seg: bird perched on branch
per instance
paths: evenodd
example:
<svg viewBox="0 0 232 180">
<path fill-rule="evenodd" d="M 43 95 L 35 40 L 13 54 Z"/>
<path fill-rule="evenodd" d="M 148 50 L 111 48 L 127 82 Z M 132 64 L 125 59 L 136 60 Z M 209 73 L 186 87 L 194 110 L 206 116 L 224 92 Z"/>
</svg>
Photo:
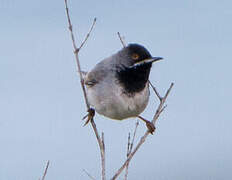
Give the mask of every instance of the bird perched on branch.
<svg viewBox="0 0 232 180">
<path fill-rule="evenodd" d="M 148 50 L 144 47 L 138 44 L 130 44 L 118 52 L 107 58 L 98 63 L 90 72 L 84 74 L 84 83 L 86 87 L 87 99 L 92 108 L 89 111 L 89 115 L 94 114 L 94 110 L 100 114 L 112 119 L 121 120 L 133 117 L 138 117 L 145 122 L 150 133 L 154 132 L 155 128 L 153 123 L 138 115 L 143 112 L 146 107 L 148 103 L 149 97 L 149 85 L 148 81 L 151 68 L 153 62 L 156 62 L 162 59 L 161 57 L 152 57 Z"/>
</svg>

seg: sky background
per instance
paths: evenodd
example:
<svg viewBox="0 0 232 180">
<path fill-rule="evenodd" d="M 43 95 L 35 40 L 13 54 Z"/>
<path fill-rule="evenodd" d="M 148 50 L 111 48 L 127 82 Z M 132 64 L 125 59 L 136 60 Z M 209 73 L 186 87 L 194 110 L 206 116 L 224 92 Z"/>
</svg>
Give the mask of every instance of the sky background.
<svg viewBox="0 0 232 180">
<path fill-rule="evenodd" d="M 87 0 L 83 1 L 69 0 L 70 13 L 72 20 L 76 37 L 78 44 L 82 41 L 94 18 L 97 17 L 97 23 L 86 45 L 80 52 L 80 59 L 83 70 L 89 70 L 102 59 L 120 50 L 122 46 L 117 36 L 118 31 L 125 36 L 127 43 L 135 42 L 142 44 L 150 51 L 152 55 L 164 57 L 164 61 L 154 64 L 150 77 L 151 82 L 156 86 L 160 93 L 164 94 L 172 81 L 176 84 L 167 100 L 168 106 L 158 121 L 156 134 L 148 137 L 146 142 L 137 153 L 131 163 L 129 171 L 129 179 L 140 180 L 151 180 L 155 179 L 164 180 L 225 180 L 232 179 L 231 169 L 232 165 L 231 98 L 232 85 L 231 81 L 232 19 L 232 0 L 181 0 L 149 1 L 135 0 L 93 1 Z M 83 171 L 83 168 L 99 180 L 100 176 L 100 155 L 96 139 L 90 125 L 83 127 L 84 122 L 80 119 L 87 113 L 85 107 L 76 67 L 63 1 L 32 1 L 0 0 L 0 111 L 0 180 L 27 180 L 38 179 L 42 174 L 47 160 L 51 161 L 46 180 L 68 180 L 89 179 Z M 127 134 L 133 131 L 136 120 L 130 119 L 121 122 L 115 121 L 96 115 L 95 121 L 100 131 L 105 133 L 107 180 L 112 176 L 126 158 Z M 152 92 L 149 105 L 142 115 L 146 118 L 151 119 L 158 104 L 158 100 Z M 138 129 L 137 140 L 146 130 L 146 126 L 141 122 Z"/>
</svg>

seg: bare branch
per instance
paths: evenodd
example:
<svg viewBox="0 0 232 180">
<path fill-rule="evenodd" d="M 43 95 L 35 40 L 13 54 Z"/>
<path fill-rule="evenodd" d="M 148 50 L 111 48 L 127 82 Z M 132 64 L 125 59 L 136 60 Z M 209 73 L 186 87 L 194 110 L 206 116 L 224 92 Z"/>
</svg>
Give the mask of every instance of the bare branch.
<svg viewBox="0 0 232 180">
<path fill-rule="evenodd" d="M 128 162 L 129 163 L 132 158 L 137 151 L 144 142 L 145 142 L 146 138 L 149 134 L 149 133 L 147 130 L 144 136 L 143 135 L 139 142 L 136 146 L 135 148 L 128 157 L 127 159 L 123 164 L 118 170 L 112 178 L 112 180 L 115 180 L 121 173 L 126 166 Z"/>
<path fill-rule="evenodd" d="M 78 49 L 76 45 L 71 21 L 67 4 L 67 0 L 64 0 L 65 2 L 66 11 L 69 27 L 71 37 L 75 55 L 78 72 L 80 77 L 80 81 L 84 96 L 85 102 L 88 111 L 90 108 L 90 106 L 88 101 L 83 78 L 81 71 L 81 68 L 78 54 L 81 48 L 83 47 L 90 35 L 96 22 L 96 18 L 95 18 L 91 27 L 84 40 Z M 140 140 L 136 146 L 132 152 L 132 150 L 134 141 L 134 137 L 131 144 L 127 145 L 130 146 L 128 155 L 127 159 L 121 167 L 116 173 L 113 177 L 112 179 L 116 179 L 126 166 L 128 167 L 130 161 L 133 157 L 134 155 L 140 147 L 145 141 L 148 135 L 149 135 L 149 131 L 145 131 L 147 132 L 142 136 Z M 92 117 L 90 121 L 96 137 L 100 148 L 101 153 L 102 171 L 102 180 L 105 180 L 105 150 L 104 139 L 104 135 L 102 132 L 102 138 L 100 138 L 96 125 Z M 160 115 L 164 109 L 166 107 L 163 107 L 167 97 L 169 94 L 173 86 L 173 82 L 170 87 L 167 91 L 164 97 L 162 99 L 161 97 L 152 84 L 150 83 L 156 94 L 160 100 L 160 103 L 153 118 L 152 122 L 155 124 Z M 119 32 L 118 31 L 118 35 L 123 46 L 125 47 L 126 45 L 121 36 Z M 136 132 L 137 127 L 136 127 L 134 135 Z M 44 179 L 45 178 L 41 179 L 44 180 Z"/>
<path fill-rule="evenodd" d="M 47 172 L 50 162 L 48 160 L 46 166 L 46 167 L 43 174 L 42 180 L 46 180 L 45 179 Z"/>
<path fill-rule="evenodd" d="M 132 140 L 130 148 L 130 153 L 132 150 L 133 146 L 135 138 L 135 137 L 139 123 L 138 119 L 135 125 L 135 128 Z"/>
<path fill-rule="evenodd" d="M 73 46 L 74 50 L 74 52 L 76 60 L 77 67 L 79 76 L 80 76 L 80 81 L 81 85 L 84 95 L 85 103 L 88 110 L 90 107 L 87 97 L 86 91 L 85 89 L 83 77 L 81 72 L 81 68 L 78 54 L 79 51 L 76 45 L 75 38 L 73 32 L 72 24 L 71 21 L 69 13 L 68 5 L 67 4 L 67 0 L 64 0 L 65 2 L 66 13 L 68 21 L 69 27 L 70 32 Z"/>
<path fill-rule="evenodd" d="M 105 147 L 104 138 L 104 134 L 102 131 L 101 145 L 100 147 L 101 151 L 101 157 L 102 171 L 102 180 L 105 180 Z"/>
<path fill-rule="evenodd" d="M 127 151 L 127 158 L 130 152 L 130 133 L 128 134 L 128 138 Z"/>
<path fill-rule="evenodd" d="M 65 2 L 66 13 L 68 21 L 69 28 L 71 36 L 73 46 L 74 50 L 75 57 L 78 71 L 80 77 L 80 81 L 84 96 L 86 107 L 88 112 L 90 110 L 90 106 L 88 101 L 85 87 L 81 69 L 79 58 L 79 52 L 82 47 L 83 47 L 91 33 L 95 24 L 96 24 L 96 18 L 95 18 L 91 27 L 84 40 L 81 44 L 79 48 L 77 48 L 74 36 L 73 31 L 71 20 L 69 13 L 67 2 L 67 0 L 64 0 Z M 104 138 L 101 139 L 100 137 L 95 123 L 93 117 L 92 117 L 90 121 L 95 134 L 100 148 L 101 153 L 102 167 L 102 180 L 105 180 L 105 153 Z"/>
<path fill-rule="evenodd" d="M 100 137 L 95 123 L 93 119 L 90 121 L 96 137 L 99 145 L 101 157 L 102 174 L 102 180 L 105 180 L 105 150 L 104 139 L 104 135 L 102 132 L 102 140 Z"/>
<path fill-rule="evenodd" d="M 171 90 L 174 85 L 174 83 L 171 83 L 171 84 L 164 97 L 163 100 L 167 100 L 166 99 L 169 94 Z"/>
<path fill-rule="evenodd" d="M 148 81 L 149 83 L 152 88 L 159 99 L 161 102 L 162 100 L 162 98 L 156 89 L 152 84 L 149 79 Z"/>
<path fill-rule="evenodd" d="M 161 111 L 168 96 L 171 90 L 174 85 L 174 83 L 171 83 L 171 84 L 165 95 L 162 99 L 162 100 L 159 105 L 157 111 L 156 109 L 156 113 L 153 118 L 152 122 L 155 124 L 157 120 L 158 119 L 160 114 L 161 114 L 162 111 Z"/>
<path fill-rule="evenodd" d="M 84 45 L 89 37 L 93 29 L 95 24 L 96 24 L 96 20 L 97 20 L 95 17 L 91 27 L 84 40 L 81 44 L 79 48 L 78 47 L 79 52 L 80 50 Z"/>
<path fill-rule="evenodd" d="M 126 156 L 128 159 L 128 157 L 130 153 L 130 146 L 131 148 L 130 143 L 130 132 L 128 135 L 128 141 L 127 148 L 127 152 Z M 124 179 L 125 180 L 127 180 L 128 173 L 129 163 L 126 165 L 126 167 Z"/>
<path fill-rule="evenodd" d="M 167 105 L 164 105 L 162 109 L 160 110 L 160 114 L 161 113 L 166 109 Z"/>
<path fill-rule="evenodd" d="M 130 154 L 127 159 L 123 164 L 118 170 L 112 178 L 112 180 L 114 180 L 120 175 L 123 170 L 131 160 L 132 159 L 134 155 L 145 141 L 148 135 L 149 135 L 149 131 L 147 130 L 144 135 L 143 135 L 138 143 L 134 149 Z M 162 111 L 161 111 L 168 96 L 174 84 L 175 83 L 171 83 L 171 84 L 165 95 L 162 99 L 162 101 L 160 101 L 160 103 L 153 118 L 152 122 L 155 124 L 158 118 Z"/>
<path fill-rule="evenodd" d="M 126 48 L 126 44 L 124 38 L 121 36 L 119 32 L 117 33 L 120 40 L 124 48 L 125 46 Z"/>
<path fill-rule="evenodd" d="M 129 132 L 128 141 L 128 145 L 127 154 L 127 158 L 128 158 L 132 150 L 135 139 L 136 131 L 137 133 L 137 128 L 139 124 L 139 121 L 137 121 L 135 125 L 135 129 L 133 135 L 133 137 L 131 143 L 130 142 L 130 134 Z M 129 161 L 126 166 L 125 174 L 124 179 L 125 180 L 127 180 L 128 175 L 129 163 Z"/>
<path fill-rule="evenodd" d="M 95 180 L 96 180 L 92 175 L 91 177 L 91 173 L 90 175 L 85 169 L 83 169 L 83 173 L 84 171 L 90 179 Z"/>
</svg>

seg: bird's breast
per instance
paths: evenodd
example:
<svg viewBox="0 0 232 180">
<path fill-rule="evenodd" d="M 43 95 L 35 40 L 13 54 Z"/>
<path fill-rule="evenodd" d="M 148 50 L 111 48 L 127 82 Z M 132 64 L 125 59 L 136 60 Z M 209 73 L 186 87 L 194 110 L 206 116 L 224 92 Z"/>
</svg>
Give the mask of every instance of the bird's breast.
<svg viewBox="0 0 232 180">
<path fill-rule="evenodd" d="M 127 94 L 123 89 L 123 88 L 115 84 L 111 84 L 111 86 L 110 86 L 106 84 L 96 84 L 95 86 L 87 88 L 87 93 L 88 99 L 90 103 L 95 109 L 98 113 L 110 118 L 120 120 L 132 117 L 135 117 L 144 111 L 148 103 L 149 97 L 149 91 L 148 84 L 146 84 L 145 88 L 141 91 L 132 95 Z"/>
</svg>

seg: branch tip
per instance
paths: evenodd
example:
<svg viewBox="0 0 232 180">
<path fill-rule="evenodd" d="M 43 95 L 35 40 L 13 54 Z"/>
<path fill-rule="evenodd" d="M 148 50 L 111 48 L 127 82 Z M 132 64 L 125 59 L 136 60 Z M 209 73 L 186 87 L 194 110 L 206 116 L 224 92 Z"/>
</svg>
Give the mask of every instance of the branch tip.
<svg viewBox="0 0 232 180">
<path fill-rule="evenodd" d="M 130 162 L 134 155 L 145 141 L 147 137 L 149 134 L 149 130 L 147 130 L 144 135 L 143 135 L 138 143 L 135 147 L 133 151 L 132 150 L 128 157 L 126 161 L 124 163 L 118 170 L 111 179 L 111 180 L 115 180 L 121 173 L 124 169 L 125 167 L 126 169 L 125 180 L 127 177 L 127 172 L 128 174 L 127 170 L 129 162 Z M 171 83 L 171 84 L 165 95 L 162 99 L 161 101 L 160 99 L 160 103 L 153 118 L 152 122 L 155 126 L 156 120 L 157 120 L 159 116 L 162 112 L 167 106 L 165 105 L 164 107 L 164 104 L 174 84 L 175 83 Z M 157 93 L 158 95 L 156 96 L 160 97 L 158 93 Z"/>
<path fill-rule="evenodd" d="M 96 23 L 96 19 L 97 21 L 96 17 L 95 17 L 91 26 L 91 27 L 84 40 L 81 44 L 79 48 L 78 47 L 79 51 L 84 45 L 88 39 Z"/>
<path fill-rule="evenodd" d="M 81 83 L 81 85 L 84 96 L 86 107 L 89 111 L 90 107 L 90 105 L 88 101 L 87 96 L 86 90 L 83 82 L 83 78 L 80 64 L 79 57 L 78 55 L 81 49 L 86 42 L 91 33 L 96 22 L 96 18 L 95 17 L 91 27 L 84 40 L 79 47 L 80 48 L 77 48 L 73 31 L 71 20 L 69 13 L 67 2 L 67 0 L 63 0 L 65 1 L 65 6 L 67 19 L 70 33 L 72 41 L 73 48 L 75 52 L 74 51 L 77 67 Z M 99 145 L 101 153 L 102 167 L 102 180 L 105 180 L 105 157 L 104 144 L 104 140 L 103 143 L 100 137 L 94 121 L 92 117 L 91 121 L 90 121 Z"/>
<path fill-rule="evenodd" d="M 89 173 L 84 169 L 83 168 L 83 172 L 85 172 L 88 177 L 93 180 L 95 180 L 95 178 Z"/>
<path fill-rule="evenodd" d="M 70 33 L 75 56 L 78 72 L 80 77 L 80 81 L 82 89 L 84 96 L 85 102 L 87 109 L 91 109 L 88 101 L 86 92 L 85 87 L 83 81 L 83 77 L 81 72 L 81 68 L 78 54 L 83 46 L 84 46 L 90 35 L 96 23 L 97 18 L 95 17 L 89 31 L 82 42 L 78 48 L 77 48 L 74 36 L 72 22 L 71 24 L 71 19 L 69 13 L 68 5 L 67 4 L 67 0 L 63 0 L 65 1 L 65 6 L 68 23 L 68 26 Z M 134 155 L 141 146 L 145 141 L 150 132 L 146 131 L 144 135 L 143 135 L 138 143 L 132 151 L 133 146 L 136 132 L 139 124 L 137 120 L 132 140 L 132 142 L 130 142 L 130 135 L 129 133 L 128 142 L 128 153 L 126 161 L 124 163 L 118 170 L 115 174 L 112 179 L 116 179 L 120 174 L 123 170 L 125 167 L 127 170 L 127 172 L 125 176 L 125 179 L 127 179 L 128 167 L 130 162 Z M 103 131 L 100 138 L 95 122 L 92 117 L 90 121 L 99 145 L 101 154 L 102 176 L 102 180 L 106 180 L 105 173 L 105 149 L 104 139 L 104 135 Z M 162 112 L 167 106 L 167 105 L 164 106 L 165 101 L 171 90 L 174 85 L 172 82 L 164 97 L 161 97 L 158 92 L 153 85 L 149 82 L 156 94 L 160 101 L 160 103 L 153 118 L 152 123 L 156 124 L 155 123 L 159 116 Z M 118 35 L 123 47 L 126 47 L 126 44 L 123 37 L 122 38 L 120 34 L 118 31 Z M 47 165 L 42 180 L 45 178 L 49 164 L 48 160 Z M 88 173 L 84 170 L 87 174 L 88 176 Z M 93 179 L 95 178 L 90 178 Z"/>
<path fill-rule="evenodd" d="M 48 159 L 46 166 L 46 167 L 43 174 L 42 180 L 46 180 L 45 179 L 48 169 L 50 162 Z"/>
<path fill-rule="evenodd" d="M 126 44 L 124 39 L 118 31 L 117 33 L 119 38 L 124 48 L 126 47 Z"/>
<path fill-rule="evenodd" d="M 156 95 L 161 102 L 163 98 L 162 98 L 156 89 L 154 85 L 153 87 L 153 85 L 150 81 L 149 79 L 148 81 L 149 83 Z"/>
</svg>

